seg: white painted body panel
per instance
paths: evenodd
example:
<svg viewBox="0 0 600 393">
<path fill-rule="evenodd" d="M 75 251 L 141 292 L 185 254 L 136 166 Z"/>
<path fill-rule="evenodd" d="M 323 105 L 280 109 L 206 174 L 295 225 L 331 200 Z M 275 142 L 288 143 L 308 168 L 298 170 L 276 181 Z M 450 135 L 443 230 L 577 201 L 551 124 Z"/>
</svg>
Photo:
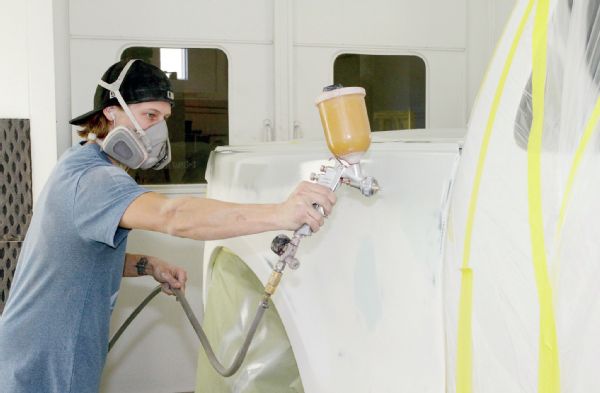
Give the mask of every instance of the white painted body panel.
<svg viewBox="0 0 600 393">
<path fill-rule="evenodd" d="M 302 240 L 297 256 L 302 264 L 297 271 L 287 269 L 273 301 L 281 317 L 293 348 L 306 392 L 443 392 L 445 388 L 440 249 L 443 220 L 442 213 L 455 164 L 459 156 L 460 139 L 448 137 L 457 133 L 445 131 L 436 135 L 424 134 L 410 142 L 411 132 L 390 132 L 380 136 L 374 133 L 374 142 L 362 161 L 364 172 L 377 178 L 382 188 L 379 194 L 371 198 L 363 197 L 358 190 L 343 186 L 337 191 L 338 201 L 325 226 L 318 233 Z M 209 170 L 208 197 L 248 203 L 268 203 L 282 200 L 300 180 L 309 178 L 310 172 L 318 170 L 330 154 L 322 141 L 222 148 L 214 152 Z M 215 247 L 225 246 L 240 256 L 262 281 L 266 281 L 277 258 L 270 250 L 270 243 L 276 232 L 205 243 L 205 261 L 209 261 Z M 211 275 L 205 262 L 205 287 Z"/>
</svg>

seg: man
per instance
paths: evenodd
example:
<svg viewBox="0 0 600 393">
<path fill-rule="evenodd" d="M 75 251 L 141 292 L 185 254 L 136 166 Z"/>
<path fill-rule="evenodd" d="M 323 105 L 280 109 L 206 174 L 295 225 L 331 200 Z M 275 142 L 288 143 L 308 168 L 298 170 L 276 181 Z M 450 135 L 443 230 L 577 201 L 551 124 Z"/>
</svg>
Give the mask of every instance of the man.
<svg viewBox="0 0 600 393">
<path fill-rule="evenodd" d="M 72 124 L 84 127 L 78 133 L 86 140 L 66 152 L 55 168 L 39 198 L 21 253 L 10 295 L 0 322 L 0 393 L 48 392 L 73 393 L 97 392 L 107 351 L 110 314 L 116 300 L 121 277 L 150 274 L 170 293 L 169 287 L 184 288 L 186 272 L 157 258 L 124 253 L 129 229 L 141 229 L 201 240 L 217 239 L 272 230 L 294 230 L 306 223 L 316 232 L 325 220 L 312 204 L 317 202 L 329 215 L 336 196 L 324 186 L 302 182 L 283 203 L 270 205 L 235 204 L 211 199 L 187 197 L 171 199 L 139 187 L 123 168 L 162 169 L 170 160 L 170 144 L 165 120 L 169 117 L 174 100 L 169 81 L 160 69 L 139 60 L 115 63 L 106 71 L 96 90 L 93 110 L 72 120 Z"/>
</svg>

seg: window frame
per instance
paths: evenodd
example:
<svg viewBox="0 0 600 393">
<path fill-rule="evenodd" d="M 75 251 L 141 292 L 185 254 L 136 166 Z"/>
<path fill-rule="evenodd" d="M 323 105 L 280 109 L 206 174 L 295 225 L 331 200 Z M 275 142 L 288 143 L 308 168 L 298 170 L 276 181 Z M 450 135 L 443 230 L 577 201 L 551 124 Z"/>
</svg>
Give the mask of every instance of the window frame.
<svg viewBox="0 0 600 393">
<path fill-rule="evenodd" d="M 410 56 L 419 58 L 424 63 L 424 84 L 425 82 L 424 91 L 425 96 L 424 105 L 425 112 L 424 117 L 424 128 L 405 129 L 404 131 L 429 129 L 430 125 L 430 65 L 427 56 L 417 51 L 409 50 L 390 50 L 389 48 L 381 49 L 375 49 L 371 50 L 360 48 L 344 48 L 333 53 L 330 68 L 331 71 L 330 78 L 332 85 L 335 80 L 335 63 L 338 58 L 343 55 L 354 55 L 377 56 Z M 372 131 L 376 133 L 381 131 Z"/>
</svg>

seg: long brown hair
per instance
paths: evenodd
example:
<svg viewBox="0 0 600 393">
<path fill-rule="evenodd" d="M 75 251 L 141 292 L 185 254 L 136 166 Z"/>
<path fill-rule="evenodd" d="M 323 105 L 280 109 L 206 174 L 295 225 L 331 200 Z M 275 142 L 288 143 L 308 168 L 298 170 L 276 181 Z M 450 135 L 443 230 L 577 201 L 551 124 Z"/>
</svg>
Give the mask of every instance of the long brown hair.
<svg viewBox="0 0 600 393">
<path fill-rule="evenodd" d="M 81 130 L 77 131 L 79 136 L 82 138 L 87 139 L 89 133 L 94 133 L 100 139 L 105 138 L 109 132 L 111 128 L 111 123 L 106 117 L 102 111 L 100 111 L 88 119 L 85 123 L 81 124 L 82 128 Z"/>
</svg>

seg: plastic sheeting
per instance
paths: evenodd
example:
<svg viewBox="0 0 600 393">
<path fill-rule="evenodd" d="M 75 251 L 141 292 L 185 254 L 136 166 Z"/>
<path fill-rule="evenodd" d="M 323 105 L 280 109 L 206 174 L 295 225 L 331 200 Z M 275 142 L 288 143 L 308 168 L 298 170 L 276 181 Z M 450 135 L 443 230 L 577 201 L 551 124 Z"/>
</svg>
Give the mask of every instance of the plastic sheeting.
<svg viewBox="0 0 600 393">
<path fill-rule="evenodd" d="M 449 392 L 598 392 L 598 365 L 600 361 L 600 202 L 598 120 L 600 116 L 600 17 L 598 0 L 521 0 L 517 4 L 493 59 L 473 111 L 449 210 L 444 255 L 445 312 L 447 355 L 447 383 Z"/>
<path fill-rule="evenodd" d="M 212 369 L 204 351 L 200 351 L 198 364 L 196 393 L 271 393 L 304 393 L 295 358 L 283 325 L 273 304 L 265 313 L 248 352 L 246 359 L 237 373 L 228 378 L 223 378 Z M 242 344 L 249 326 L 255 316 L 256 308 L 262 297 L 264 287 L 257 277 L 239 257 L 225 248 L 219 248 L 213 253 L 211 274 L 203 326 L 218 358 L 225 367 L 229 366 Z"/>
</svg>

